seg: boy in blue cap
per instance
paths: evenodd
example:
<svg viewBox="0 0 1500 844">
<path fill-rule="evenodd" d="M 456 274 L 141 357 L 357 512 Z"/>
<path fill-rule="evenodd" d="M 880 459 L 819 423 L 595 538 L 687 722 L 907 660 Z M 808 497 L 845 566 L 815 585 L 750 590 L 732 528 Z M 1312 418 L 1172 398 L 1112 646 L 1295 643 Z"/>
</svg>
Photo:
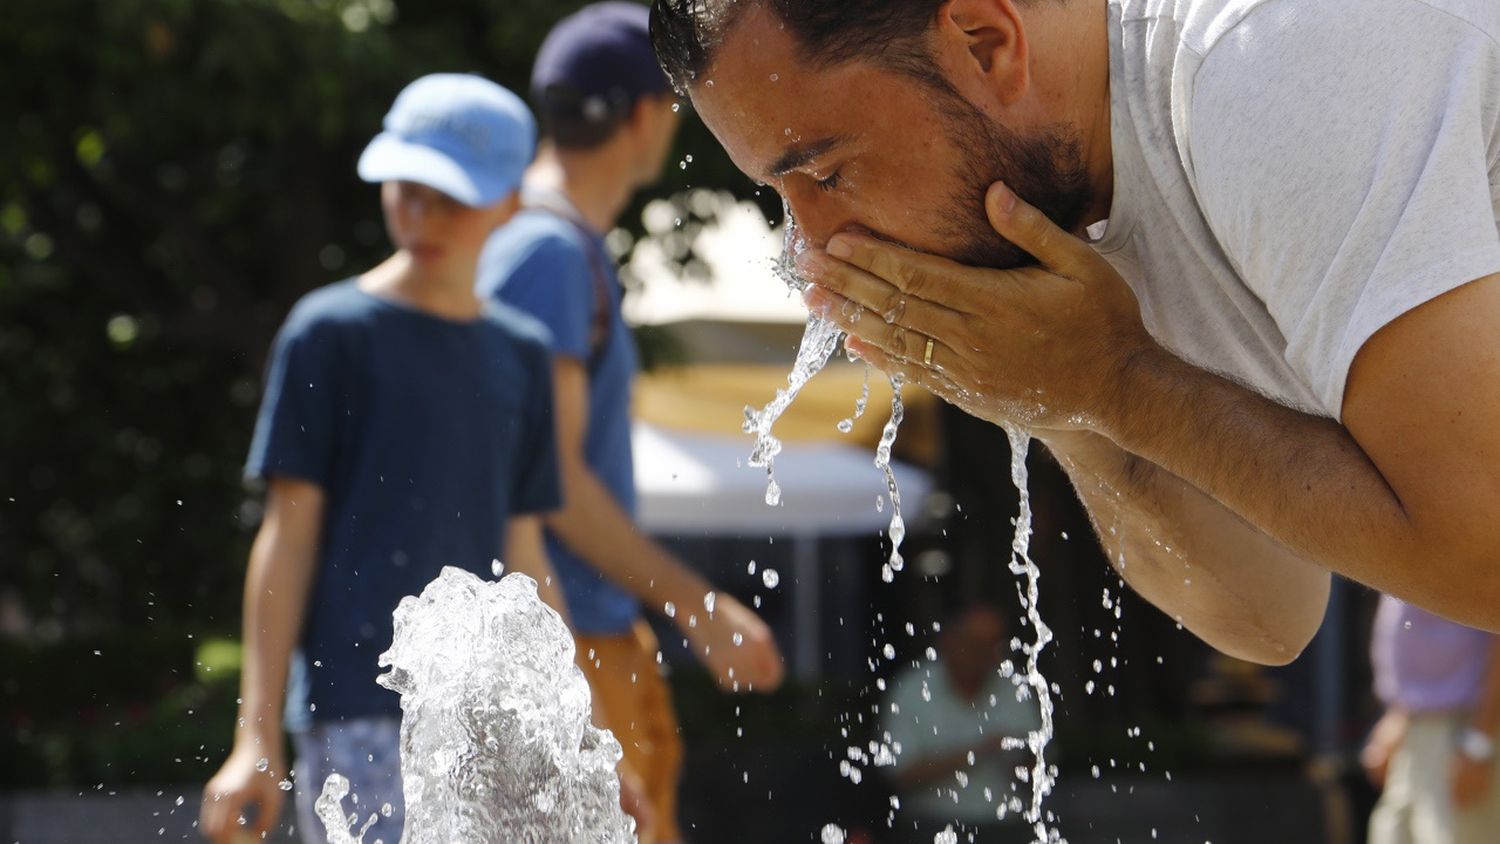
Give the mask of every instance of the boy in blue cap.
<svg viewBox="0 0 1500 844">
<path fill-rule="evenodd" d="M 478 76 L 441 74 L 420 78 L 402 92 L 358 163 L 362 179 L 378 184 L 394 255 L 362 275 L 315 291 L 299 301 L 277 337 L 246 473 L 266 482 L 265 516 L 251 552 L 245 592 L 242 698 L 232 754 L 206 788 L 200 823 L 205 837 L 224 843 L 247 831 L 264 832 L 278 819 L 288 771 L 283 752 L 284 729 L 294 734 L 298 817 L 305 842 L 325 840 L 310 809 L 328 773 L 336 771 L 350 779 L 361 814 L 379 815 L 365 840 L 400 841 L 403 813 L 399 759 L 399 697 L 375 684 L 378 657 L 392 641 L 392 613 L 401 597 L 419 593 L 445 564 L 487 575 L 497 555 L 517 570 L 549 572 L 538 515 L 559 506 L 549 354 L 544 329 L 515 311 L 481 300 L 474 292 L 475 265 L 487 237 L 517 211 L 519 181 L 535 150 L 535 123 L 525 104 L 512 93 Z"/>
<path fill-rule="evenodd" d="M 655 825 L 641 828 L 642 844 L 677 842 L 676 791 L 682 750 L 670 695 L 657 663 L 657 644 L 642 614 L 642 605 L 671 616 L 695 654 L 727 689 L 773 690 L 782 678 L 782 660 L 769 629 L 753 612 L 727 594 L 714 594 L 712 585 L 640 531 L 634 524 L 635 494 L 628 407 L 636 363 L 633 341 L 620 313 L 620 286 L 602 236 L 611 230 L 636 190 L 658 180 L 677 127 L 676 101 L 649 42 L 647 8 L 631 2 L 606 2 L 589 6 L 559 23 L 546 38 L 535 62 L 531 86 L 545 136 L 537 160 L 526 177 L 526 210 L 491 238 L 478 271 L 481 292 L 522 309 L 546 323 L 553 337 L 559 456 L 566 491 L 564 508 L 546 518 L 548 552 L 562 585 L 581 651 L 594 656 L 582 666 L 603 709 L 603 720 L 621 742 L 626 760 L 650 799 Z"/>
</svg>

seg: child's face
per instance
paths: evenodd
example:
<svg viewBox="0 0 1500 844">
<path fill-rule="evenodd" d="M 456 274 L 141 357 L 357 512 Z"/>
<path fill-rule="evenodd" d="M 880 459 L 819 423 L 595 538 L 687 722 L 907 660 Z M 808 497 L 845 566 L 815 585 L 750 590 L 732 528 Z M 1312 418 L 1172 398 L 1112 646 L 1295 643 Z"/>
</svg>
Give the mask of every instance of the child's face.
<svg viewBox="0 0 1500 844">
<path fill-rule="evenodd" d="M 437 190 L 414 182 L 394 181 L 382 184 L 382 204 L 389 234 L 396 248 L 408 252 L 416 265 L 430 269 L 454 266 L 472 266 L 490 234 L 514 212 L 511 198 L 489 207 L 477 208 L 465 205 Z"/>
</svg>

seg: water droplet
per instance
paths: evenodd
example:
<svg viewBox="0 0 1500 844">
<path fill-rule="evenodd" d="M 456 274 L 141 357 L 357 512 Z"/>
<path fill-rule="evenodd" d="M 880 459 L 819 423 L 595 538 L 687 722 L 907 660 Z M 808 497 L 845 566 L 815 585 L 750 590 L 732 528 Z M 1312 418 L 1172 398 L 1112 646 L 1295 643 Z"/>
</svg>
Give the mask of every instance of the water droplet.
<svg viewBox="0 0 1500 844">
<path fill-rule="evenodd" d="M 747 567 L 747 573 L 753 576 L 756 572 L 757 566 L 756 561 L 750 560 Z"/>
<path fill-rule="evenodd" d="M 711 614 L 714 612 L 716 601 L 716 592 L 710 591 L 705 594 L 703 599 L 703 603 L 706 611 Z"/>
<path fill-rule="evenodd" d="M 741 646 L 743 642 L 743 635 L 737 631 L 732 636 L 732 641 L 735 646 Z"/>
<path fill-rule="evenodd" d="M 845 844 L 846 840 L 846 832 L 836 824 L 830 823 L 824 826 L 820 833 L 820 838 L 821 844 Z"/>
<path fill-rule="evenodd" d="M 285 792 L 291 791 L 294 787 L 292 781 L 288 779 L 283 779 L 278 785 L 279 789 Z"/>
<path fill-rule="evenodd" d="M 265 757 L 260 757 L 255 764 L 255 769 L 259 772 L 266 772 L 269 767 L 269 760 Z"/>
<path fill-rule="evenodd" d="M 895 650 L 892 644 L 886 643 L 883 647 L 882 652 L 888 660 L 893 660 L 895 657 Z"/>
<path fill-rule="evenodd" d="M 669 601 L 664 604 L 663 611 L 668 618 L 675 618 L 676 612 L 676 605 L 672 602 Z"/>
<path fill-rule="evenodd" d="M 768 567 L 762 571 L 762 581 L 766 588 L 771 589 L 776 588 L 779 583 L 779 573 L 773 568 Z"/>
<path fill-rule="evenodd" d="M 492 575 L 497 578 L 501 577 L 504 570 L 504 566 L 500 560 L 497 558 L 492 560 L 491 567 Z"/>
</svg>

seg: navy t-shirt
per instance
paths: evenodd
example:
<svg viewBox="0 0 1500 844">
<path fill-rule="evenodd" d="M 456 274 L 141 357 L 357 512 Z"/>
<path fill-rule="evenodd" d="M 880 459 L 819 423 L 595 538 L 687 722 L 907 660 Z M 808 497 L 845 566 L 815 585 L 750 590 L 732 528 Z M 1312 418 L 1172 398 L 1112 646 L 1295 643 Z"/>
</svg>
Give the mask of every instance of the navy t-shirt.
<svg viewBox="0 0 1500 844">
<path fill-rule="evenodd" d="M 638 366 L 633 338 L 620 313 L 620 286 L 602 240 L 546 210 L 525 210 L 492 235 L 481 258 L 478 277 L 480 295 L 501 300 L 539 319 L 549 329 L 555 354 L 572 358 L 589 368 L 589 412 L 584 448 L 586 462 L 627 514 L 634 516 L 636 506 L 630 420 L 631 388 Z M 611 635 L 628 631 L 641 613 L 638 600 L 606 578 L 549 531 L 548 547 L 576 629 L 585 634 Z M 611 325 L 606 343 L 596 356 L 593 339 L 599 285 L 593 263 L 603 272 Z"/>
<path fill-rule="evenodd" d="M 550 356 L 543 326 L 515 311 L 490 302 L 479 319 L 451 321 L 363 292 L 350 280 L 316 290 L 298 302 L 277 336 L 246 471 L 251 478 L 282 476 L 310 481 L 324 489 L 326 504 L 317 569 L 288 694 L 288 728 L 317 721 L 399 714 L 399 696 L 377 685 L 378 656 L 391 645 L 393 611 L 402 597 L 417 594 L 448 564 L 486 575 L 502 552 L 506 522 L 512 515 L 557 509 L 562 500 L 556 460 Z"/>
</svg>

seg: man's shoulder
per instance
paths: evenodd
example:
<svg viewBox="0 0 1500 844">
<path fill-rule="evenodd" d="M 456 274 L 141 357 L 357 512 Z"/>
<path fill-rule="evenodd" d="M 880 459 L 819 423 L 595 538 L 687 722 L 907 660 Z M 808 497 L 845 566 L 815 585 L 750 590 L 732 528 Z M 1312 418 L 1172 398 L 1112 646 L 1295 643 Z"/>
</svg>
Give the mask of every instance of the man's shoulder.
<svg viewBox="0 0 1500 844">
<path fill-rule="evenodd" d="M 1500 38 L 1500 4 L 1490 0 L 1322 0 L 1310 3 L 1299 0 L 1207 0 L 1187 4 L 1182 35 L 1185 45 L 1202 57 L 1214 52 L 1216 61 L 1253 61 L 1296 53 L 1348 53 L 1368 41 L 1382 42 L 1398 32 L 1407 39 L 1404 50 L 1386 57 L 1424 59 L 1435 44 L 1423 43 L 1423 39 L 1477 35 L 1495 41 Z"/>
<path fill-rule="evenodd" d="M 582 234 L 575 225 L 556 214 L 540 209 L 523 209 L 491 236 L 486 249 L 487 254 L 525 256 L 538 253 L 567 255 L 571 254 L 584 255 L 589 247 Z"/>
<path fill-rule="evenodd" d="M 484 318 L 494 331 L 506 341 L 516 345 L 524 350 L 535 350 L 544 355 L 550 354 L 549 349 L 552 343 L 552 334 L 543 322 L 530 314 L 514 306 L 498 300 L 490 299 L 485 304 Z"/>
</svg>

